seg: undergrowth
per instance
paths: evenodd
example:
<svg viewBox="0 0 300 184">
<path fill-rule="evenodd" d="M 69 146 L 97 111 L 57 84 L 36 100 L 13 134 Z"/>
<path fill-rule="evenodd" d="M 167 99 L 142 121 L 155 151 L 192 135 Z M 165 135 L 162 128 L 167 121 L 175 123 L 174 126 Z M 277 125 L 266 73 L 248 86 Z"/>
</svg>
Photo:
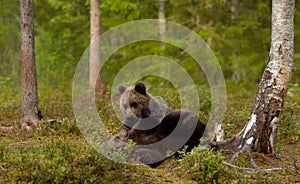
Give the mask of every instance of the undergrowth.
<svg viewBox="0 0 300 184">
<path fill-rule="evenodd" d="M 20 94 L 20 89 L 1 86 L 0 99 L 0 126 L 11 126 L 15 127 L 12 132 L 0 132 L 0 183 L 250 183 L 291 183 L 299 181 L 299 162 L 300 155 L 299 151 L 300 129 L 300 107 L 299 86 L 292 86 L 291 94 L 287 96 L 285 107 L 282 112 L 279 128 L 278 141 L 276 145 L 276 155 L 271 157 L 255 153 L 254 158 L 260 167 L 264 168 L 277 167 L 289 168 L 280 172 L 269 174 L 254 173 L 248 174 L 224 164 L 230 158 L 222 153 L 207 149 L 203 151 L 198 148 L 194 149 L 193 154 L 182 151 L 179 158 L 173 157 L 166 161 L 156 169 L 141 165 L 128 165 L 117 163 L 106 158 L 93 149 L 83 137 L 78 127 L 72 110 L 71 93 L 71 88 L 49 89 L 45 87 L 39 87 L 39 98 L 42 111 L 45 119 L 38 123 L 42 130 L 29 132 L 18 129 L 21 105 Z M 224 119 L 226 137 L 230 137 L 240 131 L 245 124 L 253 104 L 257 84 L 228 84 L 227 109 Z M 122 124 L 114 112 L 109 92 L 104 97 L 97 94 L 97 105 L 99 114 L 110 132 L 114 135 Z M 210 90 L 206 85 L 197 86 L 200 100 L 200 118 L 206 122 L 209 117 L 211 105 L 210 100 Z M 152 87 L 150 91 L 154 96 L 160 96 L 174 108 L 181 108 L 178 93 L 173 89 Z M 243 155 L 238 159 L 236 164 L 242 167 L 251 167 L 248 157 Z M 55 119 L 56 121 L 49 123 L 48 119 Z"/>
</svg>

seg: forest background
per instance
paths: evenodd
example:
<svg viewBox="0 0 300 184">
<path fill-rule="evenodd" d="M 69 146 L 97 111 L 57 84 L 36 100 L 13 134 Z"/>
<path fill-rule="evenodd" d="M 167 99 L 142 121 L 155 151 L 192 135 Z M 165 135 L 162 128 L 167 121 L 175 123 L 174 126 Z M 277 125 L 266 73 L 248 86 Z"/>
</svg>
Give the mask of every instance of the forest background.
<svg viewBox="0 0 300 184">
<path fill-rule="evenodd" d="M 165 5 L 165 15 L 167 20 L 176 22 L 191 29 L 200 35 L 208 44 L 216 56 L 222 68 L 226 80 L 231 80 L 237 82 L 245 81 L 258 82 L 268 58 L 270 45 L 271 1 L 263 0 L 248 1 L 240 0 L 186 0 L 182 1 L 174 0 L 166 0 Z M 39 85 L 56 88 L 62 85 L 70 85 L 73 77 L 76 66 L 82 54 L 89 45 L 89 1 L 74 0 L 69 2 L 57 0 L 37 0 L 34 7 L 37 72 Z M 20 86 L 20 51 L 19 4 L 14 1 L 5 0 L 1 2 L 0 52 L 1 56 L 0 73 L 0 83 Z M 185 67 L 192 76 L 201 73 L 201 69 L 193 63 L 192 59 L 175 47 L 169 46 L 163 52 L 158 43 L 139 43 L 127 46 L 115 53 L 105 65 L 102 73 L 104 82 L 111 84 L 114 76 L 122 66 L 137 56 L 152 54 L 162 54 L 170 57 Z M 102 33 L 113 27 L 129 21 L 144 19 L 158 19 L 158 1 L 133 0 L 129 1 L 117 0 L 102 0 L 101 5 L 101 29 Z M 298 83 L 300 79 L 300 46 L 300 18 L 299 1 L 296 0 L 295 23 L 295 70 L 292 83 Z"/>
<path fill-rule="evenodd" d="M 86 175 L 81 173 L 85 168 L 85 164 L 89 162 L 95 164 L 96 157 L 92 157 L 92 147 L 80 152 L 84 141 L 81 137 L 73 116 L 71 100 L 72 82 L 76 66 L 80 58 L 89 45 L 89 0 L 84 1 L 80 0 L 65 1 L 61 0 L 37 0 L 34 6 L 36 60 L 39 95 L 42 112 L 46 119 L 53 118 L 58 119 L 60 124 L 55 126 L 56 133 L 40 133 L 28 135 L 18 131 L 17 136 L 6 134 L 1 136 L 0 151 L 0 160 L 6 158 L 5 166 L 1 163 L 0 168 L 8 168 L 4 174 L 0 173 L 0 178 L 6 181 L 32 181 L 36 179 L 38 173 L 32 174 L 35 170 L 26 170 L 37 164 L 28 156 L 34 149 L 33 144 L 38 144 L 41 139 L 52 146 L 41 148 L 34 153 L 34 157 L 47 157 L 48 148 L 55 147 L 53 154 L 65 160 L 57 162 L 49 157 L 49 165 L 45 165 L 43 173 L 44 179 L 38 181 L 54 181 L 63 182 L 67 180 L 76 181 L 96 181 L 99 173 L 114 170 L 121 170 L 124 166 L 117 166 L 107 161 L 99 160 L 103 165 L 91 165 L 95 170 L 88 170 Z M 216 56 L 221 66 L 226 80 L 228 99 L 228 109 L 225 120 L 227 136 L 232 135 L 243 127 L 249 113 L 262 72 L 268 60 L 271 35 L 271 0 L 165 0 L 165 15 L 167 20 L 176 22 L 189 28 L 201 36 L 210 47 Z M 2 0 L 0 6 L 0 125 L 7 126 L 17 126 L 19 122 L 21 101 L 20 23 L 19 2 L 12 0 Z M 115 76 L 122 67 L 138 56 L 155 54 L 169 57 L 183 66 L 202 90 L 200 96 L 204 120 L 208 116 L 210 108 L 210 96 L 207 82 L 202 71 L 193 59 L 179 49 L 171 45 L 161 46 L 161 43 L 146 41 L 131 44 L 115 52 L 105 64 L 101 72 L 103 81 L 110 87 Z M 300 1 L 296 0 L 295 19 L 295 66 L 286 104 L 286 110 L 282 117 L 281 135 L 284 139 L 279 143 L 278 150 L 288 150 L 295 147 L 297 155 L 300 151 L 297 147 L 300 137 L 299 123 L 300 105 L 299 87 L 300 73 Z M 101 33 L 126 22 L 143 19 L 158 19 L 159 1 L 147 0 L 102 0 L 100 8 L 101 14 Z M 180 106 L 178 98 L 172 99 L 173 92 L 154 90 L 159 86 L 169 86 L 163 79 L 151 78 L 146 79 L 157 95 L 164 94 L 164 99 L 175 107 Z M 111 111 L 106 109 L 111 106 L 106 106 L 99 110 L 106 119 L 108 125 L 113 125 L 112 132 L 117 132 L 116 119 L 109 119 Z M 182 169 L 174 176 L 169 174 L 163 175 L 153 170 L 154 175 L 163 179 L 170 176 L 174 181 L 187 182 L 177 178 L 185 173 Z M 19 153 L 27 155 L 29 159 L 24 161 L 21 168 L 13 160 L 17 158 Z M 175 162 L 162 167 L 164 173 L 178 167 Z M 119 172 L 123 176 L 127 176 L 127 180 L 138 180 L 137 174 L 128 178 L 129 173 Z M 145 180 L 153 179 L 147 170 L 137 169 L 145 174 Z M 105 180 L 110 181 L 116 179 L 113 174 L 106 176 Z M 85 160 L 74 153 L 78 152 L 88 155 Z M 68 165 L 74 158 L 78 161 L 73 165 Z M 289 160 L 286 164 L 291 165 L 298 162 Z M 68 147 L 63 141 L 74 147 L 75 151 Z M 126 166 L 130 172 L 137 170 Z M 287 143 L 293 147 L 283 147 Z M 66 138 L 65 135 L 70 135 L 74 138 Z M 62 153 L 58 149 L 67 151 Z"/>
</svg>

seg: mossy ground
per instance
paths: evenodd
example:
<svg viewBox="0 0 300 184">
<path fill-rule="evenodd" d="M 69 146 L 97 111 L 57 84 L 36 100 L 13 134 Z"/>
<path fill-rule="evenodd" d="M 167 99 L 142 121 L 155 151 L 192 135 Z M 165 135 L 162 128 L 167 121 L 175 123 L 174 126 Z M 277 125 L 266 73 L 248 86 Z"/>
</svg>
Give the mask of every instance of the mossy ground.
<svg viewBox="0 0 300 184">
<path fill-rule="evenodd" d="M 296 85 L 291 85 L 280 120 L 278 139 L 275 155 L 264 155 L 254 152 L 254 157 L 258 165 L 263 168 L 281 167 L 285 170 L 269 174 L 256 173 L 248 174 L 227 166 L 221 163 L 228 160 L 228 155 L 224 156 L 210 151 L 199 152 L 197 151 L 193 154 L 184 153 L 181 159 L 171 158 L 155 169 L 142 165 L 127 165 L 114 162 L 103 157 L 92 148 L 83 137 L 77 126 L 72 110 L 71 89 L 67 87 L 63 87 L 53 90 L 41 87 L 39 89 L 39 96 L 40 104 L 45 120 L 40 122 L 41 130 L 28 132 L 17 129 L 20 116 L 21 98 L 20 89 L 1 85 L 0 100 L 0 126 L 15 126 L 12 132 L 0 132 L 0 183 L 250 183 L 291 183 L 300 182 L 299 172 L 300 158 L 300 87 Z M 227 108 L 224 120 L 226 137 L 230 137 L 240 131 L 245 124 L 250 113 L 258 84 L 248 83 L 227 84 Z M 110 96 L 108 92 L 98 103 L 99 113 L 112 133 L 116 133 L 121 123 L 114 113 L 110 100 Z M 208 86 L 199 86 L 201 114 L 201 119 L 207 120 L 210 108 L 210 95 Z M 152 88 L 151 92 L 164 98 L 166 102 L 176 108 L 180 107 L 178 97 L 174 89 L 162 88 L 156 89 Z M 252 167 L 246 155 L 241 155 L 236 164 L 242 167 Z M 46 119 L 58 119 L 53 125 L 49 125 Z"/>
</svg>

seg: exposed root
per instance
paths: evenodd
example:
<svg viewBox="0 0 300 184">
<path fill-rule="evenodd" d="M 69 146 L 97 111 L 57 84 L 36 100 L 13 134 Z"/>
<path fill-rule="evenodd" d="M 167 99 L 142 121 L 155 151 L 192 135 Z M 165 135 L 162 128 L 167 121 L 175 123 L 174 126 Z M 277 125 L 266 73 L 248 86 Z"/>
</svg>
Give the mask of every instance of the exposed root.
<svg viewBox="0 0 300 184">
<path fill-rule="evenodd" d="M 227 162 L 224 162 L 222 163 L 230 167 L 235 168 L 241 171 L 244 171 L 246 173 L 250 173 L 248 174 L 262 172 L 262 173 L 266 173 L 266 174 L 275 172 L 280 171 L 285 169 L 281 168 L 269 168 L 265 169 L 255 168 L 249 168 L 241 167 L 231 164 Z"/>
<path fill-rule="evenodd" d="M 50 119 L 46 121 L 48 122 L 48 126 L 49 125 L 51 129 L 55 126 L 54 125 L 57 121 L 57 119 Z"/>
<path fill-rule="evenodd" d="M 255 170 L 259 170 L 259 168 L 257 164 L 255 162 L 253 157 L 251 153 L 251 146 L 247 144 L 245 144 L 239 151 L 235 152 L 235 153 L 230 160 L 229 163 L 231 163 L 231 164 L 235 162 L 239 155 L 246 152 L 247 153 L 249 158 L 250 158 L 251 163 Z"/>
<path fill-rule="evenodd" d="M 245 144 L 239 151 L 235 152 L 231 159 L 230 159 L 229 163 L 234 163 L 239 156 L 241 154 L 245 152 L 247 148 L 247 147 Z"/>
<path fill-rule="evenodd" d="M 210 145 L 215 148 L 217 148 L 217 150 L 219 150 L 228 145 L 235 140 L 235 137 L 232 137 L 232 138 L 224 140 L 224 141 L 211 142 Z"/>
<path fill-rule="evenodd" d="M 238 168 L 236 169 L 241 170 L 247 173 L 252 173 L 256 172 L 269 173 L 275 172 L 283 170 L 283 168 L 273 168 L 263 169 L 259 168 L 259 167 L 256 163 L 252 155 L 251 150 L 251 146 L 247 144 L 244 144 L 244 145 L 239 151 L 235 152 L 231 159 L 230 159 L 229 163 L 225 162 L 223 163 L 226 164 L 226 165 L 234 168 Z M 233 164 L 239 156 L 239 155 L 243 153 L 247 153 L 247 154 L 250 159 L 250 161 L 252 165 L 254 168 L 249 168 L 239 167 Z"/>
<path fill-rule="evenodd" d="M 24 122 L 26 123 L 22 123 L 20 126 L 21 129 L 24 130 L 31 131 L 32 129 L 33 126 L 34 128 L 34 124 L 30 122 Z"/>
<path fill-rule="evenodd" d="M 5 132 L 12 132 L 13 128 L 12 126 L 8 127 L 2 126 L 0 126 L 0 131 Z"/>
<path fill-rule="evenodd" d="M 250 150 L 248 149 L 247 148 L 247 152 L 251 162 L 252 165 L 257 171 L 259 168 L 254 159 L 252 155 Z"/>
<path fill-rule="evenodd" d="M 23 123 L 19 124 L 18 128 L 22 129 L 23 130 L 29 131 L 36 130 L 41 130 L 41 128 L 38 124 L 36 125 L 32 123 L 28 122 Z M 4 132 L 9 133 L 11 132 L 16 128 L 18 127 L 10 126 L 0 126 L 0 132 Z M 57 120 L 58 119 L 51 119 L 47 120 L 47 121 L 51 131 L 55 131 L 51 128 L 53 128 L 55 122 L 56 124 Z"/>
</svg>

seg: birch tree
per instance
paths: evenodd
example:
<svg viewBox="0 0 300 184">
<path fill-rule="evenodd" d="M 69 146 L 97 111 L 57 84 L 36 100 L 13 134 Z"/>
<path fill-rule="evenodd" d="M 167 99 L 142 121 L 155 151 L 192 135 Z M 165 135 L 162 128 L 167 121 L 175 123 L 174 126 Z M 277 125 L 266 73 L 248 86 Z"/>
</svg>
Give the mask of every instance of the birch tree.
<svg viewBox="0 0 300 184">
<path fill-rule="evenodd" d="M 217 142 L 216 144 L 219 148 L 224 149 L 233 150 L 234 154 L 230 162 L 233 163 L 240 154 L 245 152 L 249 155 L 252 164 L 256 169 L 258 168 L 253 159 L 251 153 L 254 150 L 262 153 L 269 154 L 274 153 L 274 145 L 276 142 L 279 119 L 282 110 L 292 73 L 294 62 L 294 14 L 295 0 L 272 0 L 272 28 L 271 45 L 268 63 L 263 73 L 253 107 L 248 121 L 245 127 L 239 134 L 232 138 L 222 142 Z"/>
<path fill-rule="evenodd" d="M 20 126 L 27 129 L 27 130 L 31 129 L 31 125 L 36 126 L 38 120 L 42 118 L 42 116 L 39 105 L 38 99 L 37 82 L 36 75 L 35 52 L 34 27 L 34 21 L 33 0 L 20 0 L 20 18 L 21 40 L 21 61 L 22 93 L 22 100 L 21 117 Z"/>
<path fill-rule="evenodd" d="M 166 32 L 166 25 L 165 10 L 165 0 L 159 0 L 158 3 L 159 1 L 158 11 L 159 27 L 159 31 L 161 40 L 163 40 L 165 36 Z M 162 42 L 161 46 L 163 50 L 164 48 L 165 47 L 163 43 Z"/>
<path fill-rule="evenodd" d="M 100 67 L 101 63 L 100 48 L 100 0 L 91 0 L 90 3 L 90 85 L 91 89 L 94 89 L 99 90 L 103 87 L 103 83 L 101 78 L 101 74 L 99 72 Z"/>
</svg>

